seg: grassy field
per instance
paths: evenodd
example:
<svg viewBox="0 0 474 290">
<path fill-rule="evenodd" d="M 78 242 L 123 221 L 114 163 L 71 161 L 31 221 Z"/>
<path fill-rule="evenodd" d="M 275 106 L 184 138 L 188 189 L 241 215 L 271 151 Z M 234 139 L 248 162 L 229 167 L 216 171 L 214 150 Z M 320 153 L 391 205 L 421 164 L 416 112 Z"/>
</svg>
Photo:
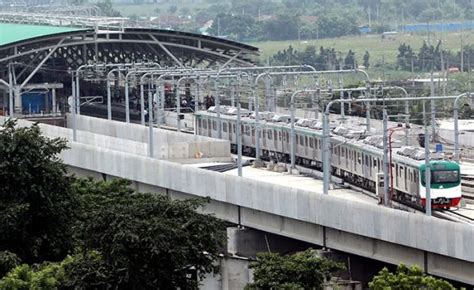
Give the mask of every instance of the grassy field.
<svg viewBox="0 0 474 290">
<path fill-rule="evenodd" d="M 327 47 L 334 47 L 337 51 L 341 51 L 344 57 L 351 48 L 355 52 L 359 63 L 362 63 L 362 58 L 366 50 L 369 51 L 371 64 L 380 63 L 392 64 L 396 62 L 396 57 L 398 52 L 398 48 L 401 43 L 408 43 L 416 53 L 422 45 L 424 40 L 429 41 L 436 46 L 438 39 L 441 39 L 445 50 L 459 51 L 461 46 L 461 33 L 441 33 L 433 34 L 429 35 L 415 35 L 401 34 L 391 39 L 382 40 L 379 35 L 356 36 L 352 36 L 337 38 L 315 40 L 293 41 L 274 41 L 258 42 L 248 43 L 260 48 L 262 60 L 265 60 L 280 50 L 287 48 L 291 45 L 298 50 L 302 50 L 309 45 L 313 45 L 319 48 L 320 46 Z M 474 35 L 465 31 L 462 35 L 464 45 L 474 44 Z"/>
</svg>

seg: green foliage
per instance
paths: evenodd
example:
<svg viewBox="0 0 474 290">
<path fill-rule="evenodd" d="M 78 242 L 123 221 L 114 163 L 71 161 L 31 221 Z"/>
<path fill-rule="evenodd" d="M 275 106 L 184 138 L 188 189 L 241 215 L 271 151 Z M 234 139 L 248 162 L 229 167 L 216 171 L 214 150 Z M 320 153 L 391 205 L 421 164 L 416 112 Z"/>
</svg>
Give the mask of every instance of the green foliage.
<svg viewBox="0 0 474 290">
<path fill-rule="evenodd" d="M 363 65 L 365 68 L 369 68 L 370 66 L 370 55 L 368 51 L 366 51 L 363 57 Z"/>
<path fill-rule="evenodd" d="M 104 1 L 97 2 L 96 6 L 97 5 L 100 8 L 102 13 L 104 16 L 113 17 L 119 17 L 121 16 L 120 12 L 116 11 L 113 7 L 112 2 L 111 0 L 102 0 Z"/>
<path fill-rule="evenodd" d="M 317 70 L 323 70 L 338 69 L 344 61 L 341 57 L 340 52 L 336 52 L 335 48 L 328 48 L 320 47 L 318 54 L 315 46 L 308 45 L 303 52 L 299 52 L 290 45 L 288 48 L 278 52 L 272 57 L 271 62 L 272 65 L 297 65 L 306 64 L 314 66 Z M 346 58 L 347 62 L 347 66 L 352 68 L 354 66 L 355 58 L 355 53 L 350 50 Z"/>
<path fill-rule="evenodd" d="M 269 20 L 262 22 L 261 35 L 262 39 L 271 40 L 283 40 L 296 39 L 298 38 L 299 22 L 299 16 L 292 14 L 281 14 Z"/>
<path fill-rule="evenodd" d="M 254 283 L 248 284 L 246 289 L 321 289 L 325 279 L 329 279 L 331 275 L 337 271 L 344 269 L 343 265 L 318 256 L 315 250 L 310 249 L 293 255 L 284 256 L 274 253 L 261 253 L 257 255 L 257 260 L 249 265 L 254 269 Z"/>
<path fill-rule="evenodd" d="M 106 263 L 101 254 L 97 251 L 91 251 L 83 253 L 79 253 L 67 258 L 61 263 L 64 270 L 65 276 L 62 282 L 61 288 L 68 289 L 92 289 L 90 288 L 109 289 L 113 285 L 118 283 L 118 281 L 114 281 L 114 277 L 110 266 Z"/>
<path fill-rule="evenodd" d="M 338 37 L 346 35 L 357 34 L 359 33 L 356 18 L 350 14 L 342 15 L 334 13 L 329 15 L 325 14 L 319 17 L 317 23 L 320 38 Z"/>
<path fill-rule="evenodd" d="M 67 176 L 66 167 L 57 156 L 66 146 L 65 140 L 42 137 L 38 125 L 19 128 L 14 121 L 7 121 L 0 131 L 0 180 L 2 187 L 0 194 L 0 272 L 0 289 L 170 289 L 179 288 L 186 289 L 198 287 L 196 279 L 189 275 L 198 272 L 201 279 L 206 273 L 217 272 L 215 262 L 225 241 L 225 224 L 212 216 L 200 214 L 196 211 L 204 204 L 204 200 L 191 200 L 175 201 L 165 196 L 135 193 L 130 187 L 130 182 L 120 179 L 96 182 L 91 179 L 78 179 Z M 67 256 L 75 246 L 76 255 Z"/>
<path fill-rule="evenodd" d="M 78 254 L 71 256 L 67 256 L 62 262 L 51 263 L 47 262 L 31 266 L 26 264 L 18 265 L 7 274 L 4 278 L 0 280 L 0 289 L 8 290 L 35 289 L 47 290 L 51 289 L 89 289 L 93 288 L 108 289 L 112 284 L 110 280 L 111 274 L 100 253 L 93 251 L 83 254 Z"/>
<path fill-rule="evenodd" d="M 0 251 L 0 277 L 2 277 L 12 269 L 19 265 L 21 262 L 17 255 L 8 251 Z"/>
<path fill-rule="evenodd" d="M 96 250 L 100 251 L 113 274 L 114 287 L 126 289 L 188 288 L 197 286 L 196 281 L 187 276 L 195 270 L 202 276 L 218 269 L 213 265 L 225 240 L 224 223 L 210 216 L 199 214 L 195 211 L 204 203 L 198 200 L 174 201 L 165 196 L 146 194 L 132 194 L 126 183 L 122 180 L 114 180 L 110 182 L 99 182 L 95 183 L 90 180 L 81 180 L 79 186 L 82 190 L 81 206 L 83 210 L 81 221 L 76 230 L 79 240 L 83 241 L 83 247 L 87 250 Z"/>
<path fill-rule="evenodd" d="M 58 289 L 65 277 L 62 263 L 44 263 L 37 266 L 30 266 L 26 264 L 23 264 L 16 267 L 5 276 L 0 282 L 0 289 L 11 290 L 23 290 L 32 289 L 51 290 Z"/>
<path fill-rule="evenodd" d="M 402 264 L 397 267 L 396 273 L 389 272 L 387 268 L 383 268 L 373 279 L 369 284 L 370 289 L 399 289 L 448 289 L 456 289 L 451 284 L 441 279 L 437 279 L 431 276 L 424 274 L 421 269 L 416 266 L 408 267 Z"/>
<path fill-rule="evenodd" d="M 66 141 L 59 139 L 49 139 L 41 135 L 38 124 L 30 127 L 16 128 L 16 122 L 10 120 L 5 123 L 0 131 L 0 182 L 2 186 L 0 190 L 0 250 L 15 253 L 23 262 L 28 263 L 40 262 L 46 260 L 53 261 L 62 260 L 72 248 L 72 232 L 71 228 L 76 212 L 77 198 L 71 187 L 71 178 L 66 175 L 66 166 L 60 161 L 58 154 L 66 148 Z"/>
<path fill-rule="evenodd" d="M 208 32 L 215 35 L 219 35 L 218 34 L 226 36 L 230 38 L 239 40 L 246 39 L 255 38 L 257 33 L 256 32 L 257 27 L 254 18 L 248 15 L 236 14 L 229 14 L 223 13 L 217 15 L 214 19 L 213 24 Z"/>
<path fill-rule="evenodd" d="M 356 69 L 357 67 L 357 63 L 355 57 L 355 53 L 351 50 L 350 49 L 344 60 L 344 69 Z"/>
</svg>

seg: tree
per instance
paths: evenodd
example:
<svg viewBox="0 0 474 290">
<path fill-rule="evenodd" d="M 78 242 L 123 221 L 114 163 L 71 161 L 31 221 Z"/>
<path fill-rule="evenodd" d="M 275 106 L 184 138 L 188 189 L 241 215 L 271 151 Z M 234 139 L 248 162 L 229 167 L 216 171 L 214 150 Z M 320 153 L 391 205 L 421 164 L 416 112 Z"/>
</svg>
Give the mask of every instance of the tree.
<svg viewBox="0 0 474 290">
<path fill-rule="evenodd" d="M 102 1 L 97 3 L 97 5 L 101 10 L 101 11 L 104 16 L 113 17 L 121 17 L 121 16 L 120 12 L 116 11 L 113 7 L 112 1 L 110 0 L 104 0 Z"/>
<path fill-rule="evenodd" d="M 110 279 L 112 275 L 109 268 L 105 263 L 100 253 L 93 251 L 92 252 L 76 254 L 72 256 L 67 256 L 63 261 L 54 263 L 46 262 L 31 266 L 27 264 L 18 265 L 0 280 L 0 289 L 13 289 L 17 290 L 28 289 L 54 290 L 59 289 L 109 289 L 113 284 Z"/>
<path fill-rule="evenodd" d="M 356 65 L 355 53 L 351 50 L 350 49 L 344 60 L 344 68 L 347 69 L 356 69 L 357 63 Z"/>
<path fill-rule="evenodd" d="M 175 14 L 176 13 L 178 9 L 177 5 L 171 5 L 168 9 L 168 13 L 173 14 Z"/>
<path fill-rule="evenodd" d="M 19 265 L 21 262 L 17 255 L 8 251 L 1 251 L 0 254 L 0 277 L 2 277 L 12 269 Z"/>
<path fill-rule="evenodd" d="M 366 51 L 363 57 L 363 65 L 365 68 L 369 68 L 370 64 L 370 55 L 368 51 Z"/>
<path fill-rule="evenodd" d="M 318 256 L 315 250 L 310 249 L 293 255 L 283 256 L 276 253 L 261 253 L 257 255 L 256 261 L 250 263 L 250 268 L 254 269 L 254 282 L 247 285 L 246 289 L 321 289 L 325 279 L 329 279 L 331 275 L 337 271 L 344 269 L 343 265 Z"/>
<path fill-rule="evenodd" d="M 210 26 L 209 32 L 214 35 L 219 35 L 217 34 L 228 36 L 232 39 L 241 40 L 257 37 L 255 33 L 256 29 L 255 21 L 252 17 L 248 15 L 236 14 L 237 15 L 221 13 L 216 16 L 211 27 Z"/>
<path fill-rule="evenodd" d="M 0 131 L 0 184 L 2 184 L 0 191 L 0 251 L 8 251 L 14 253 L 25 263 L 41 262 L 45 260 L 54 261 L 63 259 L 72 248 L 73 244 L 71 228 L 76 215 L 77 199 L 71 187 L 72 178 L 66 175 L 66 168 L 57 155 L 67 147 L 64 139 L 50 139 L 41 135 L 39 126 L 36 124 L 30 127 L 16 128 L 16 121 L 7 120 Z"/>
<path fill-rule="evenodd" d="M 263 22 L 262 29 L 262 37 L 269 40 L 285 40 L 296 39 L 298 38 L 299 22 L 299 16 L 292 14 L 282 14 L 270 20 Z"/>
<path fill-rule="evenodd" d="M 392 287 L 398 289 L 456 289 L 451 284 L 441 279 L 437 279 L 431 276 L 424 274 L 421 269 L 416 266 L 408 267 L 402 264 L 397 267 L 396 273 L 389 272 L 387 268 L 383 268 L 373 279 L 369 284 L 370 289 L 391 289 Z"/>
<path fill-rule="evenodd" d="M 399 46 L 398 50 L 399 52 L 397 56 L 397 65 L 399 69 L 406 70 L 411 70 L 412 62 L 413 62 L 414 67 L 416 64 L 417 58 L 410 45 L 408 45 L 404 43 L 403 43 Z"/>
<path fill-rule="evenodd" d="M 323 13 L 318 19 L 316 24 L 318 28 L 319 33 L 319 37 L 323 38 L 336 37 L 353 34 L 358 34 L 359 31 L 355 17 L 351 15 L 346 15 L 332 14 L 328 15 Z"/>
<path fill-rule="evenodd" d="M 96 183 L 90 180 L 80 180 L 76 185 L 81 196 L 81 208 L 83 213 L 75 230 L 84 250 L 89 251 L 95 250 L 100 252 L 113 274 L 114 287 L 125 289 L 186 289 L 197 286 L 197 280 L 188 275 L 197 272 L 198 277 L 217 270 L 215 262 L 225 241 L 225 224 L 211 216 L 197 213 L 196 210 L 203 205 L 203 200 L 172 200 L 167 196 L 134 193 L 129 187 L 129 182 L 121 180 Z"/>
</svg>

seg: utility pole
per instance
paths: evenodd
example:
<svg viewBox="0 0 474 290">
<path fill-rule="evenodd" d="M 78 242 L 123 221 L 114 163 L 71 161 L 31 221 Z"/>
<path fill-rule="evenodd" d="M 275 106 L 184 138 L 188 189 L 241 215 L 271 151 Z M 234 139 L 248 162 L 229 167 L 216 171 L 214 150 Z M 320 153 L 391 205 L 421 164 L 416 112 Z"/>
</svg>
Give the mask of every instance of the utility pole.
<svg viewBox="0 0 474 290">
<path fill-rule="evenodd" d="M 387 111 L 384 107 L 383 112 L 383 161 L 383 165 L 384 187 L 384 206 L 388 206 L 389 205 L 388 194 L 389 190 L 388 186 L 389 178 L 388 173 L 389 169 L 388 158 L 388 138 L 387 134 L 388 128 L 388 118 Z"/>
<path fill-rule="evenodd" d="M 445 78 L 445 69 L 444 64 L 443 49 L 441 44 L 440 47 L 440 52 L 441 68 L 443 78 Z M 443 82 L 443 95 L 446 95 L 446 89 L 445 82 Z"/>
<path fill-rule="evenodd" d="M 368 25 L 370 29 L 371 27 L 371 7 L 369 3 L 368 10 Z"/>
<path fill-rule="evenodd" d="M 415 85 L 415 82 L 414 77 L 415 79 L 414 70 L 414 59 L 412 55 L 411 59 L 411 63 L 412 79 L 412 87 L 416 86 Z"/>
<path fill-rule="evenodd" d="M 425 206 L 426 210 L 426 214 L 427 216 L 431 216 L 431 192 L 430 188 L 431 182 L 431 174 L 430 161 L 429 136 L 429 132 L 427 124 L 426 111 L 426 101 L 423 101 L 423 116 L 425 136 L 424 142 L 425 150 L 425 187 L 426 191 L 425 198 L 426 203 Z"/>
<path fill-rule="evenodd" d="M 436 113 L 435 100 L 431 100 L 431 123 L 433 138 L 433 142 L 436 142 L 437 140 L 436 127 Z M 435 94 L 434 86 L 433 71 L 433 65 L 432 67 L 431 74 L 430 91 L 430 95 L 432 98 Z"/>
<path fill-rule="evenodd" d="M 463 35 L 461 32 L 461 36 L 460 39 L 461 43 L 460 58 L 461 56 L 460 62 L 461 66 L 460 68 L 461 72 L 464 72 L 464 56 L 463 39 Z"/>
</svg>

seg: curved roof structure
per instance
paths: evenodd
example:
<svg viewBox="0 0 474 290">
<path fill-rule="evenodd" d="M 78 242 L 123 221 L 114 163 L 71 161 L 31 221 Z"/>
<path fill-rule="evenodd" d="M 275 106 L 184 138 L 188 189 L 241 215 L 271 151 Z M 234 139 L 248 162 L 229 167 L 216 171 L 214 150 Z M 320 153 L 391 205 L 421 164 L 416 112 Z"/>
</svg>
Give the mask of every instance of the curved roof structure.
<svg viewBox="0 0 474 290">
<path fill-rule="evenodd" d="M 98 62 L 119 62 L 116 54 L 125 55 L 132 61 L 149 59 L 165 64 L 182 66 L 199 64 L 206 61 L 209 66 L 230 63 L 236 65 L 252 65 L 254 56 L 258 55 L 258 49 L 249 45 L 214 37 L 184 32 L 166 30 L 142 28 L 124 28 L 120 30 L 100 30 L 38 25 L 32 25 L 5 23 L 0 23 L 0 64 L 13 60 L 17 61 L 25 57 L 29 58 L 33 55 L 53 49 L 58 50 L 77 50 L 81 50 Z M 82 59 L 70 59 L 80 65 L 91 60 L 83 55 Z M 76 67 L 70 61 L 71 68 Z"/>
<path fill-rule="evenodd" d="M 8 79 L 7 67 L 9 63 L 14 63 L 23 71 L 33 71 L 37 68 L 62 71 L 73 70 L 84 64 L 97 63 L 132 63 L 155 62 L 163 66 L 188 67 L 254 66 L 255 57 L 259 54 L 258 48 L 241 43 L 220 38 L 185 32 L 144 28 L 127 28 L 119 27 L 96 29 L 88 28 L 74 28 L 74 18 L 58 20 L 58 23 L 67 23 L 70 27 L 7 23 L 0 22 L 0 78 Z M 18 81 L 24 81 L 20 78 L 26 74 L 20 74 Z M 48 81 L 48 79 L 41 79 L 38 81 Z"/>
</svg>

